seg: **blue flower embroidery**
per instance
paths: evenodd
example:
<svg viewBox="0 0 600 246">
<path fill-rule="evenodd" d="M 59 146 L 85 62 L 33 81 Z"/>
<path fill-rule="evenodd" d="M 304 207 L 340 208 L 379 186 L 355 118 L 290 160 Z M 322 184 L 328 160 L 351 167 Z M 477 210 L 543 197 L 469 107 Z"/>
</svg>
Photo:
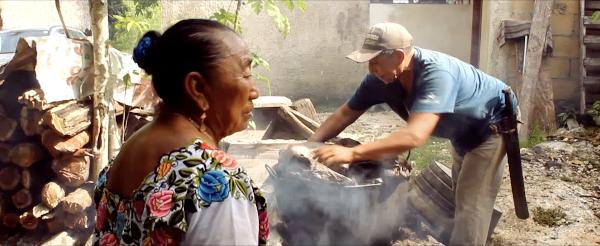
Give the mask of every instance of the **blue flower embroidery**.
<svg viewBox="0 0 600 246">
<path fill-rule="evenodd" d="M 115 228 L 116 232 L 118 238 L 121 238 L 124 230 L 125 222 L 125 216 L 123 213 L 119 212 L 118 211 L 117 215 Z"/>
<path fill-rule="evenodd" d="M 140 40 L 136 47 L 134 48 L 133 53 L 133 60 L 137 63 L 144 58 L 146 54 L 148 49 L 151 45 L 152 43 L 152 39 L 149 37 L 145 37 L 141 40 Z"/>
<path fill-rule="evenodd" d="M 212 170 L 205 173 L 201 178 L 200 186 L 198 187 L 197 192 L 198 196 L 204 201 L 208 203 L 215 202 L 221 202 L 229 196 L 229 188 L 228 181 L 224 172 L 220 170 Z"/>
<path fill-rule="evenodd" d="M 99 176 L 98 181 L 97 179 L 96 187 L 100 187 L 104 186 L 104 185 L 106 181 L 106 173 L 103 173 L 103 174 Z"/>
</svg>

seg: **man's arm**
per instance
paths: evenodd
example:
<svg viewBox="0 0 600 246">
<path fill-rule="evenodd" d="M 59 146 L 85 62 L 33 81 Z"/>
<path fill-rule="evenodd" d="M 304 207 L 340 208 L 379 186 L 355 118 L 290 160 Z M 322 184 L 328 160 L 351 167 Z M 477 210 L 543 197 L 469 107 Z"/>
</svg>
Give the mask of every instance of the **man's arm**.
<svg viewBox="0 0 600 246">
<path fill-rule="evenodd" d="M 355 120 L 363 114 L 367 110 L 354 110 L 349 107 L 347 103 L 341 106 L 330 116 L 326 120 L 315 132 L 308 140 L 314 142 L 323 142 L 328 140 L 336 136 L 345 129 L 348 125 L 352 124 Z"/>
</svg>

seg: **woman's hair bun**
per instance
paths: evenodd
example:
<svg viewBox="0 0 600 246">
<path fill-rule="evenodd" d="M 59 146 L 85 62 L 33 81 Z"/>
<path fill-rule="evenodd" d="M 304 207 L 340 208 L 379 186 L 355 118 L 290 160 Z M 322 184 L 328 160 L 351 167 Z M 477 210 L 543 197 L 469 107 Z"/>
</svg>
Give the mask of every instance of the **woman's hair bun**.
<svg viewBox="0 0 600 246">
<path fill-rule="evenodd" d="M 146 32 L 138 42 L 136 46 L 133 50 L 133 59 L 138 65 L 141 68 L 148 74 L 153 74 L 153 67 L 154 63 L 153 59 L 153 52 L 157 43 L 158 39 L 160 38 L 161 34 L 155 31 Z"/>
</svg>

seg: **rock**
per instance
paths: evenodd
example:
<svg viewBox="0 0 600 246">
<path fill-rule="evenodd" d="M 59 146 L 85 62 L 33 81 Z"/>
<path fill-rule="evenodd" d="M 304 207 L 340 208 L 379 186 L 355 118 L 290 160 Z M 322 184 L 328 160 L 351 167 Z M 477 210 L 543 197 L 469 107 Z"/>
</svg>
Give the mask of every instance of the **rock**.
<svg viewBox="0 0 600 246">
<path fill-rule="evenodd" d="M 571 118 L 566 121 L 567 128 L 570 130 L 572 130 L 576 128 L 580 127 L 579 123 L 574 119 Z"/>
<path fill-rule="evenodd" d="M 539 155 L 539 154 L 543 154 L 544 151 L 542 147 L 540 146 L 536 146 L 531 149 L 535 155 L 536 154 Z"/>
<path fill-rule="evenodd" d="M 563 169 L 562 168 L 564 164 L 560 162 L 552 160 L 548 161 L 543 165 L 548 169 L 553 168 L 559 169 Z"/>
<path fill-rule="evenodd" d="M 559 141 L 551 141 L 549 142 L 544 142 L 539 144 L 534 147 L 534 151 L 537 152 L 535 148 L 539 147 L 546 151 L 559 152 L 563 152 L 569 154 L 570 154 L 576 151 L 576 150 L 571 144 Z"/>
</svg>

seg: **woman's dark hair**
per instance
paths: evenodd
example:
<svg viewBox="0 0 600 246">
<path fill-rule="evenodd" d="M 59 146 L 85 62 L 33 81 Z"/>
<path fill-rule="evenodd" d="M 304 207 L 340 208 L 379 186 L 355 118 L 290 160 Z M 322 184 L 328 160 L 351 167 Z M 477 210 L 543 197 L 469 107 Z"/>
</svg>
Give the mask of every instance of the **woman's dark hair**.
<svg viewBox="0 0 600 246">
<path fill-rule="evenodd" d="M 175 106 L 185 103 L 183 81 L 186 75 L 190 72 L 196 71 L 209 78 L 212 68 L 217 60 L 226 56 L 224 44 L 216 33 L 222 31 L 234 31 L 228 27 L 215 21 L 202 19 L 188 19 L 180 21 L 166 30 L 162 35 L 155 31 L 150 31 L 143 35 L 133 52 L 133 59 L 146 73 L 152 75 L 152 83 L 157 94 L 165 104 Z"/>
</svg>

